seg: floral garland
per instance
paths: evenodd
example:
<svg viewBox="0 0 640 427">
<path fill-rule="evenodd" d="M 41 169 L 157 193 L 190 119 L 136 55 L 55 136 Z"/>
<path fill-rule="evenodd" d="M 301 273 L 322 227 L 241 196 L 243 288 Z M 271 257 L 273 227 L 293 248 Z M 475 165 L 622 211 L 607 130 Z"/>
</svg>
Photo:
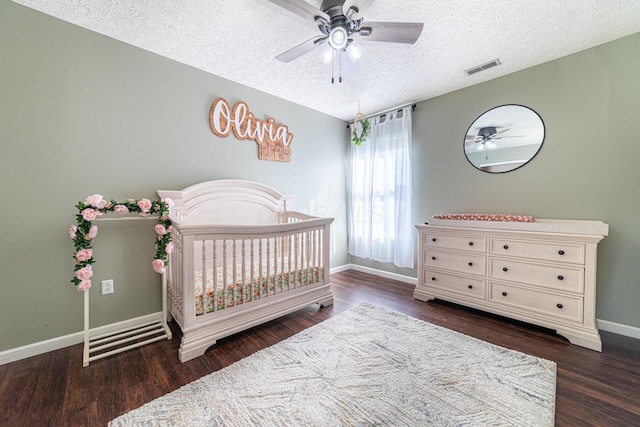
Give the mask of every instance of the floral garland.
<svg viewBox="0 0 640 427">
<path fill-rule="evenodd" d="M 367 120 L 362 113 L 359 113 L 354 121 L 352 129 L 352 135 L 351 142 L 360 147 L 369 135 L 371 131 L 371 124 L 368 118 Z M 360 130 L 360 132 L 357 131 Z"/>
<path fill-rule="evenodd" d="M 157 234 L 156 241 L 156 250 L 154 259 L 151 266 L 155 272 L 161 274 L 165 273 L 165 266 L 167 262 L 167 255 L 173 251 L 173 244 L 171 240 L 172 225 L 168 217 L 173 203 L 169 197 L 162 200 L 151 201 L 147 199 L 136 200 L 128 198 L 125 202 L 119 203 L 114 200 L 106 201 L 102 195 L 94 194 L 76 205 L 78 212 L 76 219 L 77 224 L 69 227 L 69 236 L 73 240 L 75 249 L 74 259 L 76 264 L 74 269 L 75 277 L 70 281 L 76 286 L 78 291 L 85 291 L 91 287 L 91 278 L 93 274 L 92 266 L 95 262 L 93 256 L 92 243 L 98 233 L 98 227 L 91 222 L 106 213 L 112 212 L 122 215 L 130 213 L 137 213 L 142 217 L 147 217 L 153 214 L 159 215 L 158 223 L 154 228 Z"/>
</svg>

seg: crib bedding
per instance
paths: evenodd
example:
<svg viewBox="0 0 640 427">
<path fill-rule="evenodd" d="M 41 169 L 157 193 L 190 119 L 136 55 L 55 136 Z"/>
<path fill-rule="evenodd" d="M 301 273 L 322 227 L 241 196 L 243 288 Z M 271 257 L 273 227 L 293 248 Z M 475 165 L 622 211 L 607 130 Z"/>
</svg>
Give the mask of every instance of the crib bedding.
<svg viewBox="0 0 640 427">
<path fill-rule="evenodd" d="M 203 308 L 203 270 L 194 271 L 195 303 L 196 315 L 207 313 L 239 305 L 309 284 L 320 282 L 323 277 L 323 268 L 316 265 L 306 264 L 290 265 L 286 258 L 275 263 L 271 262 L 267 270 L 267 263 L 263 262 L 261 267 L 259 262 L 255 263 L 252 270 L 250 264 L 243 265 L 239 263 L 236 267 L 236 280 L 233 284 L 233 265 L 227 266 L 226 275 L 224 267 L 217 267 L 215 276 L 213 268 L 206 268 L 206 300 Z M 214 289 L 214 275 L 215 277 L 215 292 Z"/>
</svg>

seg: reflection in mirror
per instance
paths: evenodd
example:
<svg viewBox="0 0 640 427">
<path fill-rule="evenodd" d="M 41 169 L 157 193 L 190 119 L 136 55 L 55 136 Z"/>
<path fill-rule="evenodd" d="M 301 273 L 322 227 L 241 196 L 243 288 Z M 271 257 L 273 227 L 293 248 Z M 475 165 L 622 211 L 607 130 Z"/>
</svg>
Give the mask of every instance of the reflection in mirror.
<svg viewBox="0 0 640 427">
<path fill-rule="evenodd" d="M 544 123 L 536 112 L 526 107 L 519 105 L 510 104 L 496 107 L 489 110 L 476 119 L 466 132 L 464 143 L 464 151 L 469 162 L 479 170 L 494 173 L 508 172 L 518 168 L 530 161 L 538 152 L 542 145 L 545 134 Z"/>
</svg>

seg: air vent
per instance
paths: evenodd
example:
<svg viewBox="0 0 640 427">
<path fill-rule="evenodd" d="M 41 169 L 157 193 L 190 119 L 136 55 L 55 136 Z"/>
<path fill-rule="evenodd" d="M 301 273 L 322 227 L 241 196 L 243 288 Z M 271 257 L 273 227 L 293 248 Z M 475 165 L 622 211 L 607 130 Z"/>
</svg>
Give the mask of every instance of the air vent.
<svg viewBox="0 0 640 427">
<path fill-rule="evenodd" d="M 499 60 L 497 59 L 496 59 L 481 65 L 473 67 L 464 71 L 469 76 L 474 74 L 485 70 L 501 64 Z"/>
</svg>

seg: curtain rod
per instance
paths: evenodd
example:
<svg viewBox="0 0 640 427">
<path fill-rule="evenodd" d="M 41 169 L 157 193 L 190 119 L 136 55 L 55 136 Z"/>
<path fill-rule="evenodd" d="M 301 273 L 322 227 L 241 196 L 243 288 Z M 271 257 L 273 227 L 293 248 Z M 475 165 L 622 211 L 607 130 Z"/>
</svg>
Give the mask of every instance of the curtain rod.
<svg viewBox="0 0 640 427">
<path fill-rule="evenodd" d="M 411 106 L 411 111 L 415 111 L 416 107 L 416 103 L 412 104 L 408 104 L 404 106 L 392 108 L 392 109 L 385 111 L 372 114 L 365 117 L 366 118 L 370 118 L 375 116 L 379 116 L 381 118 L 383 117 L 390 112 L 395 111 L 397 108 L 397 112 L 401 112 L 404 107 Z M 350 127 L 352 123 L 350 122 L 345 126 L 348 128 Z"/>
</svg>

